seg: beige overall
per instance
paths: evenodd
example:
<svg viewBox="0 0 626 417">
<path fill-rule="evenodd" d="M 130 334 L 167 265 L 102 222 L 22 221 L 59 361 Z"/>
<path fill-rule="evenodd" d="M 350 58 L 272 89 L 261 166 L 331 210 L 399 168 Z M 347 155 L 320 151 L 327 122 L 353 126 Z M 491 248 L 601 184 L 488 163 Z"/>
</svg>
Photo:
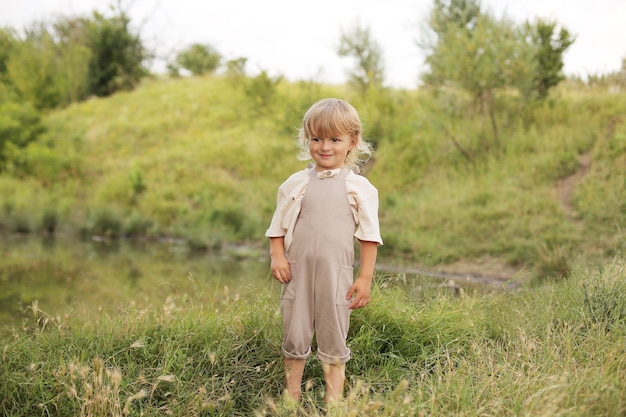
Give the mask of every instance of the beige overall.
<svg viewBox="0 0 626 417">
<path fill-rule="evenodd" d="M 317 339 L 317 359 L 327 363 L 346 363 L 352 355 L 346 343 L 350 317 L 349 301 L 345 297 L 353 282 L 354 243 L 355 223 L 346 193 L 345 180 L 348 170 L 344 168 L 336 177 L 320 179 L 314 169 L 310 169 L 310 180 L 294 230 L 293 242 L 287 255 L 290 265 L 292 280 L 283 286 L 281 294 L 281 311 L 283 318 L 283 353 L 288 358 L 305 360 L 311 353 L 311 346 L 314 332 Z"/>
</svg>

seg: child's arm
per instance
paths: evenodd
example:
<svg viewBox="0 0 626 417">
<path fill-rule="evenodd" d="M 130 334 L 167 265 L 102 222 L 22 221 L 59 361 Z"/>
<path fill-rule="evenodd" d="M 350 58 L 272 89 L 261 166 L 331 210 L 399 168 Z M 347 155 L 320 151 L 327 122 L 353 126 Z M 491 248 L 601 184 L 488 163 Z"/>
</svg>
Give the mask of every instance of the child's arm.
<svg viewBox="0 0 626 417">
<path fill-rule="evenodd" d="M 355 295 L 354 299 L 349 306 L 350 309 L 363 308 L 369 303 L 371 287 L 371 283 L 373 278 L 377 254 L 378 243 L 369 241 L 360 241 L 360 252 L 361 266 L 359 275 L 354 282 L 346 297 L 347 301 L 354 295 Z"/>
<path fill-rule="evenodd" d="M 291 279 L 289 264 L 285 254 L 284 237 L 270 237 L 270 244 L 271 271 L 276 280 L 284 284 L 290 281 Z"/>
</svg>

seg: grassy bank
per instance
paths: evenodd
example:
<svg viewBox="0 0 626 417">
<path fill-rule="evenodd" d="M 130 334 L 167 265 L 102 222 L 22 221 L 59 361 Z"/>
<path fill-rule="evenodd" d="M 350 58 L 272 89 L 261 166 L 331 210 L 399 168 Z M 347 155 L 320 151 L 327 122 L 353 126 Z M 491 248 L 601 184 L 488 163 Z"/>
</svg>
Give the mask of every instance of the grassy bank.
<svg viewBox="0 0 626 417">
<path fill-rule="evenodd" d="M 626 294 L 623 289 L 626 263 L 621 257 L 599 267 L 579 263 L 567 280 L 506 293 L 455 298 L 443 295 L 416 299 L 394 284 L 392 277 L 378 277 L 372 305 L 354 312 L 349 342 L 355 357 L 348 364 L 347 396 L 336 415 L 539 416 L 623 415 L 626 411 L 626 389 L 623 373 L 626 363 Z M 2 342 L 0 369 L 0 411 L 7 416 L 97 416 L 134 415 L 138 416 L 323 415 L 323 374 L 316 359 L 309 360 L 303 404 L 297 414 L 281 400 L 283 372 L 280 362 L 280 323 L 277 300 L 265 293 L 249 298 L 223 297 L 220 301 L 200 303 L 191 295 L 177 296 L 158 306 L 129 305 L 116 313 L 98 317 L 48 317 L 34 306 L 31 322 Z"/>
<path fill-rule="evenodd" d="M 537 277 L 566 274 L 572 260 L 581 255 L 597 260 L 612 257 L 624 244 L 626 181 L 626 95 L 602 92 L 560 90 L 543 103 L 520 103 L 517 97 L 502 95 L 496 104 L 497 131 L 469 98 L 461 95 L 437 95 L 424 91 L 387 90 L 361 97 L 341 86 L 325 86 L 310 82 L 279 83 L 274 90 L 253 94 L 249 84 L 231 82 L 219 77 L 148 81 L 135 91 L 81 103 L 45 116 L 46 136 L 19 155 L 17 166 L 0 175 L 0 232 L 60 233 L 111 238 L 131 237 L 153 239 L 165 236 L 183 239 L 195 249 L 218 247 L 227 242 L 264 246 L 263 234 L 273 211 L 277 184 L 303 165 L 295 158 L 294 138 L 302 113 L 320 97 L 337 96 L 350 100 L 361 113 L 367 135 L 377 146 L 376 159 L 367 169 L 367 175 L 380 190 L 384 255 L 428 266 L 489 258 L 513 268 L 528 267 Z"/>
</svg>

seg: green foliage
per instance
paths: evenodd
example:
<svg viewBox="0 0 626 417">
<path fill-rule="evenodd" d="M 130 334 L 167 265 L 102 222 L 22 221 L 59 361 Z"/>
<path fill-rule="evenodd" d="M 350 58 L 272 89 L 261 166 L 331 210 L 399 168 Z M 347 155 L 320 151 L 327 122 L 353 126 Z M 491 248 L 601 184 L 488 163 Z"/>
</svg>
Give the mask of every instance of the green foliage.
<svg viewBox="0 0 626 417">
<path fill-rule="evenodd" d="M 107 96 L 118 91 L 133 89 L 147 73 L 143 62 L 148 58 L 148 54 L 138 34 L 132 29 L 130 18 L 123 10 L 114 10 L 114 16 L 107 17 L 98 12 L 94 11 L 91 17 L 63 17 L 54 22 L 54 33 L 60 38 L 60 44 L 72 51 L 66 58 L 66 62 L 78 59 L 82 62 L 87 56 L 78 47 L 86 48 L 90 51 L 89 58 L 87 95 Z"/>
<path fill-rule="evenodd" d="M 269 111 L 277 91 L 278 84 L 283 80 L 282 76 L 271 77 L 264 69 L 257 76 L 246 79 L 244 90 L 245 94 L 247 97 L 254 110 L 254 114 L 257 114 Z"/>
<path fill-rule="evenodd" d="M 59 53 L 58 63 L 56 72 L 57 84 L 61 97 L 61 104 L 77 102 L 84 99 L 88 96 L 89 70 L 89 65 L 92 55 L 92 51 L 87 47 L 83 45 L 70 43 L 61 45 Z"/>
<path fill-rule="evenodd" d="M 182 68 L 189 70 L 194 75 L 200 75 L 212 73 L 219 67 L 221 60 L 221 55 L 215 48 L 210 45 L 207 45 L 195 43 L 179 52 L 176 57 L 176 64 Z"/>
<path fill-rule="evenodd" d="M 21 175 L 27 175 L 39 181 L 46 188 L 59 181 L 67 181 L 80 176 L 81 168 L 81 158 L 73 153 L 64 154 L 59 152 L 52 147 L 37 142 L 33 142 L 20 153 L 20 160 L 21 164 L 17 173 Z"/>
<path fill-rule="evenodd" d="M 487 105 L 497 90 L 516 89 L 527 97 L 546 98 L 550 90 L 565 78 L 562 73 L 564 52 L 573 44 L 574 39 L 566 28 L 561 27 L 557 35 L 557 22 L 539 19 L 533 24 L 517 25 L 505 17 L 498 19 L 490 14 L 481 10 L 480 1 L 453 0 L 447 1 L 435 0 L 428 24 L 435 37 L 422 39 L 422 47 L 426 50 L 429 69 L 422 77 L 427 84 L 436 86 L 455 85 L 462 87 Z"/>
<path fill-rule="evenodd" d="M 246 74 L 245 68 L 246 66 L 247 58 L 243 57 L 241 57 L 234 59 L 226 61 L 226 74 L 227 78 L 237 81 L 243 79 Z"/>
<path fill-rule="evenodd" d="M 358 24 L 346 31 L 342 31 L 337 52 L 340 57 L 354 58 L 354 68 L 349 73 L 350 83 L 363 95 L 373 88 L 378 88 L 382 87 L 384 80 L 384 62 L 380 45 L 372 38 L 371 32 L 369 27 L 363 27 Z"/>
<path fill-rule="evenodd" d="M 56 49 L 52 36 L 43 29 L 42 33 L 34 33 L 24 41 L 20 43 L 18 47 L 14 47 L 7 63 L 7 77 L 23 99 L 30 102 L 38 109 L 48 109 L 58 106 L 61 102 L 60 92 L 55 82 L 56 62 Z"/>
<path fill-rule="evenodd" d="M 54 86 L 58 93 L 58 103 L 50 103 L 49 107 L 57 107 L 84 99 L 88 95 L 89 79 L 89 67 L 91 63 L 93 52 L 84 40 L 84 28 L 77 28 L 77 22 L 69 18 L 60 17 L 56 22 L 45 24 L 36 24 L 27 30 L 27 37 L 24 43 L 28 43 L 41 38 L 52 40 L 45 47 L 49 52 L 54 54 L 53 62 L 48 69 L 49 76 L 54 80 Z M 83 37 L 73 36 L 69 33 L 70 27 L 75 31 L 79 31 Z"/>
<path fill-rule="evenodd" d="M 7 28 L 0 28 L 0 81 L 6 82 L 7 74 L 7 65 L 12 49 L 17 43 L 17 36 L 14 30 Z"/>
<path fill-rule="evenodd" d="M 407 92 L 403 91 L 396 91 L 378 86 L 370 86 L 364 96 L 361 93 L 352 100 L 353 104 L 359 108 L 359 112 L 363 125 L 363 138 L 370 143 L 375 151 L 377 149 L 380 141 L 392 141 L 394 137 L 401 134 L 401 128 L 394 123 L 399 116 L 401 104 L 408 96 Z"/>
<path fill-rule="evenodd" d="M 430 16 L 430 25 L 433 30 L 439 37 L 444 37 L 450 26 L 454 26 L 460 29 L 471 31 L 475 29 L 478 23 L 478 19 L 483 13 L 481 9 L 481 5 L 479 0 L 434 0 L 433 5 L 433 9 Z"/>
<path fill-rule="evenodd" d="M 91 52 L 86 46 L 76 43 L 66 43 L 58 41 L 56 32 L 50 30 L 46 25 L 39 23 L 31 26 L 26 32 L 24 40 L 15 38 L 12 46 L 7 54 L 6 67 L 6 82 L 12 86 L 24 100 L 30 101 L 34 106 L 40 109 L 49 109 L 65 105 L 83 98 L 86 92 L 88 78 L 88 68 Z"/>
<path fill-rule="evenodd" d="M 528 106 L 531 98 L 545 99 L 549 91 L 562 80 L 562 55 L 574 41 L 564 27 L 557 36 L 555 22 L 538 21 L 535 25 L 517 25 L 505 17 L 499 19 L 486 12 L 482 12 L 478 1 L 435 1 L 428 24 L 432 32 L 421 41 L 427 55 L 428 71 L 423 74 L 425 84 L 443 91 L 439 94 L 455 94 L 457 89 L 462 89 L 475 99 L 481 115 L 491 127 L 491 140 L 484 141 L 488 147 L 502 148 L 502 120 L 498 117 L 500 96 L 506 96 L 508 101 L 516 94 L 524 99 L 519 106 Z M 471 160 L 474 153 L 461 145 L 454 134 L 448 133 L 454 144 L 465 157 Z"/>
<path fill-rule="evenodd" d="M 589 326 L 597 326 L 606 331 L 616 331 L 623 330 L 626 325 L 626 287 L 625 289 L 626 276 L 624 267 L 615 262 L 607 264 L 605 269 L 602 273 L 589 278 L 583 285 L 585 311 Z"/>
<path fill-rule="evenodd" d="M 426 62 L 429 68 L 423 77 L 426 84 L 438 88 L 450 87 L 464 89 L 478 102 L 482 113 L 486 116 L 491 127 L 493 140 L 497 145 L 500 141 L 499 123 L 496 116 L 496 93 L 510 89 L 516 89 L 523 92 L 530 90 L 535 72 L 533 58 L 535 53 L 534 46 L 525 41 L 526 35 L 523 30 L 505 18 L 497 19 L 489 14 L 479 12 L 478 3 L 463 4 L 468 10 L 452 7 L 453 2 L 446 7 L 437 4 L 431 13 L 430 24 L 436 38 L 423 46 L 427 52 Z"/>
<path fill-rule="evenodd" d="M 139 37 L 131 29 L 130 20 L 124 12 L 119 11 L 110 18 L 94 11 L 93 17 L 61 17 L 51 23 L 36 22 L 26 29 L 21 39 L 15 32 L 7 30 L 0 31 L 0 44 L 2 51 L 0 55 L 0 80 L 6 83 L 18 93 L 21 99 L 28 101 L 38 109 L 49 109 L 64 106 L 70 103 L 82 100 L 91 95 L 108 95 L 117 91 L 134 88 L 147 73 L 143 66 L 144 60 L 148 57 Z"/>
<path fill-rule="evenodd" d="M 147 190 L 147 186 L 144 179 L 142 172 L 136 165 L 131 171 L 129 175 L 129 179 L 132 191 L 132 196 L 131 198 L 133 203 L 135 203 L 141 194 Z"/>
<path fill-rule="evenodd" d="M 133 89 L 142 77 L 146 75 L 146 70 L 143 66 L 143 62 L 147 58 L 147 54 L 138 35 L 133 32 L 130 27 L 130 19 L 123 12 L 109 19 L 94 12 L 92 20 L 86 22 L 87 38 L 87 45 L 92 51 L 92 58 L 90 68 L 90 92 L 100 96 L 111 94 L 117 91 Z"/>
<path fill-rule="evenodd" d="M 64 203 L 66 197 L 60 197 L 54 193 L 45 193 L 38 191 L 37 181 L 29 178 L 22 178 L 18 179 L 5 174 L 0 176 L 0 232 L 5 233 L 49 233 L 51 227 L 56 228 L 60 223 L 61 215 L 66 215 Z"/>
<path fill-rule="evenodd" d="M 568 48 L 574 43 L 575 38 L 572 37 L 567 29 L 563 27 L 556 34 L 557 23 L 553 21 L 547 21 L 539 19 L 532 26 L 528 25 L 534 45 L 537 45 L 537 50 L 535 58 L 537 66 L 533 91 L 542 99 L 547 97 L 550 90 L 565 78 L 562 73 L 563 63 L 563 55 Z"/>
<path fill-rule="evenodd" d="M 14 171 L 20 164 L 20 152 L 39 137 L 44 130 L 40 114 L 29 104 L 10 101 L 0 101 L 0 171 L 9 169 Z"/>
<path fill-rule="evenodd" d="M 532 75 L 533 64 L 531 58 L 533 51 L 532 47 L 525 46 L 522 42 L 523 34 L 509 22 L 504 20 L 498 21 L 482 16 L 479 20 L 476 31 L 469 37 L 457 37 L 453 35 L 458 43 L 452 43 L 450 49 L 445 50 L 449 54 L 465 50 L 456 62 L 458 68 L 448 75 L 444 75 L 444 79 L 459 80 L 460 85 L 475 96 L 486 100 L 498 90 L 512 87 L 524 90 L 528 77 Z M 451 63 L 452 56 L 448 55 L 446 60 L 443 64 Z M 437 69 L 442 69 L 442 62 L 435 65 Z M 459 69 L 465 67 L 465 72 Z M 499 42 L 494 42 L 495 38 Z"/>
<path fill-rule="evenodd" d="M 49 235 L 53 235 L 58 225 L 58 215 L 57 210 L 53 207 L 49 207 L 44 210 L 41 219 L 41 228 L 43 232 Z"/>
</svg>

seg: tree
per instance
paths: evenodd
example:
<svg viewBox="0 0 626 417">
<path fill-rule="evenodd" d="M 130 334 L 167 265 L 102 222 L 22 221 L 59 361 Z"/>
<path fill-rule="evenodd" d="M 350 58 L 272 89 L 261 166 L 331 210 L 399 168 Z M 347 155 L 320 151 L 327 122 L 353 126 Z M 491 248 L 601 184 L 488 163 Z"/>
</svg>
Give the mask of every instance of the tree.
<svg viewBox="0 0 626 417">
<path fill-rule="evenodd" d="M 176 57 L 176 63 L 181 67 L 190 71 L 194 75 L 201 75 L 214 72 L 219 67 L 222 58 L 220 53 L 214 48 L 211 45 L 195 43 L 178 53 Z"/>
<path fill-rule="evenodd" d="M 567 29 L 561 27 L 557 35 L 557 22 L 538 19 L 534 25 L 527 24 L 527 28 L 532 43 L 537 46 L 535 58 L 537 64 L 533 89 L 539 98 L 544 98 L 548 95 L 549 90 L 566 78 L 562 75 L 563 61 L 563 53 L 575 42 L 575 37 L 572 37 Z"/>
<path fill-rule="evenodd" d="M 61 17 L 53 22 L 33 22 L 19 37 L 15 31 L 0 29 L 0 81 L 4 82 L 17 92 L 22 99 L 28 101 L 38 109 L 53 108 L 84 99 L 90 95 L 105 96 L 120 90 L 133 88 L 147 72 L 143 64 L 149 56 L 139 37 L 130 29 L 130 21 L 125 13 L 112 9 L 116 14 L 110 18 L 94 11 L 91 17 Z"/>
<path fill-rule="evenodd" d="M 225 65 L 226 69 L 225 74 L 227 78 L 231 84 L 236 85 L 240 84 L 246 76 L 246 70 L 247 58 L 243 57 L 239 57 L 239 58 L 228 60 Z"/>
<path fill-rule="evenodd" d="M 451 26 L 470 32 L 476 29 L 479 17 L 483 14 L 481 8 L 479 1 L 475 0 L 434 0 L 434 5 L 430 17 L 430 27 L 438 37 L 439 42 L 443 40 L 443 36 Z"/>
<path fill-rule="evenodd" d="M 488 117 L 492 132 L 493 140 L 497 146 L 500 141 L 499 123 L 496 114 L 496 95 L 500 93 L 518 91 L 524 99 L 545 98 L 550 90 L 563 79 L 561 72 L 563 64 L 562 53 L 574 42 L 568 31 L 563 28 L 556 34 L 556 23 L 539 20 L 535 25 L 518 25 L 504 16 L 499 18 L 482 11 L 479 0 L 434 0 L 434 5 L 429 17 L 428 24 L 430 30 L 420 46 L 426 50 L 426 62 L 429 68 L 423 75 L 424 83 L 439 90 L 443 88 L 459 88 L 470 94 L 479 105 L 480 112 Z M 460 148 L 459 142 L 452 138 L 456 146 Z"/>
<path fill-rule="evenodd" d="M 90 49 L 83 45 L 72 43 L 63 45 L 58 48 L 58 62 L 56 66 L 57 78 L 57 84 L 63 103 L 77 102 L 85 98 L 88 94 L 89 78 L 89 64 L 91 60 L 92 53 Z"/>
<path fill-rule="evenodd" d="M 22 99 L 29 102 L 37 109 L 53 108 L 61 104 L 61 96 L 56 81 L 56 48 L 52 36 L 43 28 L 41 31 L 32 31 L 27 33 L 27 38 L 12 48 L 6 65 L 8 82 L 18 93 Z"/>
<path fill-rule="evenodd" d="M 10 55 L 10 54 L 15 45 L 18 41 L 14 30 L 7 28 L 0 28 L 0 81 L 6 81 L 7 65 Z"/>
<path fill-rule="evenodd" d="M 483 105 L 497 89 L 516 89 L 526 96 L 546 97 L 550 89 L 558 84 L 564 78 L 561 72 L 563 65 L 562 54 L 575 41 L 564 27 L 556 34 L 557 22 L 539 20 L 533 25 L 527 23 L 521 26 L 504 17 L 498 19 L 490 14 L 482 11 L 479 0 L 434 0 L 434 5 L 429 17 L 428 26 L 435 38 L 427 39 L 420 45 L 426 52 L 429 69 L 423 76 L 424 82 L 431 86 L 456 85 L 465 89 L 480 99 Z"/>
<path fill-rule="evenodd" d="M 106 96 L 121 90 L 133 89 L 148 72 L 143 63 L 149 58 L 149 54 L 142 42 L 139 35 L 133 31 L 130 25 L 130 19 L 126 13 L 118 9 L 112 17 L 106 17 L 95 10 L 90 18 L 84 17 L 61 18 L 54 25 L 55 34 L 59 37 L 61 45 L 81 45 L 90 50 L 88 93 L 99 96 Z"/>
<path fill-rule="evenodd" d="M 363 27 L 358 24 L 346 32 L 342 31 L 340 41 L 337 52 L 340 57 L 349 57 L 354 58 L 355 62 L 354 68 L 349 73 L 350 83 L 354 85 L 361 93 L 366 94 L 371 87 L 382 87 L 384 80 L 384 61 L 382 55 L 382 49 L 378 43 L 372 39 L 369 27 Z"/>
<path fill-rule="evenodd" d="M 425 43 L 421 46 L 427 51 L 426 62 L 429 68 L 422 76 L 426 84 L 436 86 L 450 85 L 463 88 L 479 99 L 489 97 L 496 89 L 508 87 L 524 88 L 532 71 L 533 45 L 526 43 L 526 33 L 504 17 L 499 20 L 481 11 L 478 2 L 471 0 L 452 0 L 448 2 L 436 0 L 429 22 L 435 36 L 434 40 Z"/>
<path fill-rule="evenodd" d="M 526 33 L 506 18 L 498 19 L 480 12 L 475 2 L 458 1 L 452 0 L 451 4 L 457 3 L 470 8 L 465 11 L 453 6 L 440 7 L 441 2 L 437 1 L 430 18 L 432 29 L 436 36 L 432 42 L 424 44 L 428 47 L 426 61 L 429 69 L 422 77 L 426 84 L 435 87 L 452 87 L 460 88 L 470 93 L 479 104 L 481 111 L 489 117 L 494 140 L 499 142 L 499 132 L 495 112 L 495 95 L 497 91 L 509 89 L 528 91 L 531 87 L 535 70 L 533 58 L 535 54 L 535 46 L 526 42 Z"/>
<path fill-rule="evenodd" d="M 93 52 L 90 71 L 91 91 L 100 96 L 105 96 L 121 90 L 129 90 L 135 87 L 148 72 L 142 63 L 148 58 L 148 54 L 141 41 L 139 35 L 133 32 L 130 27 L 130 19 L 125 13 L 121 12 L 111 18 L 107 18 L 94 11 L 92 19 L 87 22 L 87 45 Z"/>
</svg>

